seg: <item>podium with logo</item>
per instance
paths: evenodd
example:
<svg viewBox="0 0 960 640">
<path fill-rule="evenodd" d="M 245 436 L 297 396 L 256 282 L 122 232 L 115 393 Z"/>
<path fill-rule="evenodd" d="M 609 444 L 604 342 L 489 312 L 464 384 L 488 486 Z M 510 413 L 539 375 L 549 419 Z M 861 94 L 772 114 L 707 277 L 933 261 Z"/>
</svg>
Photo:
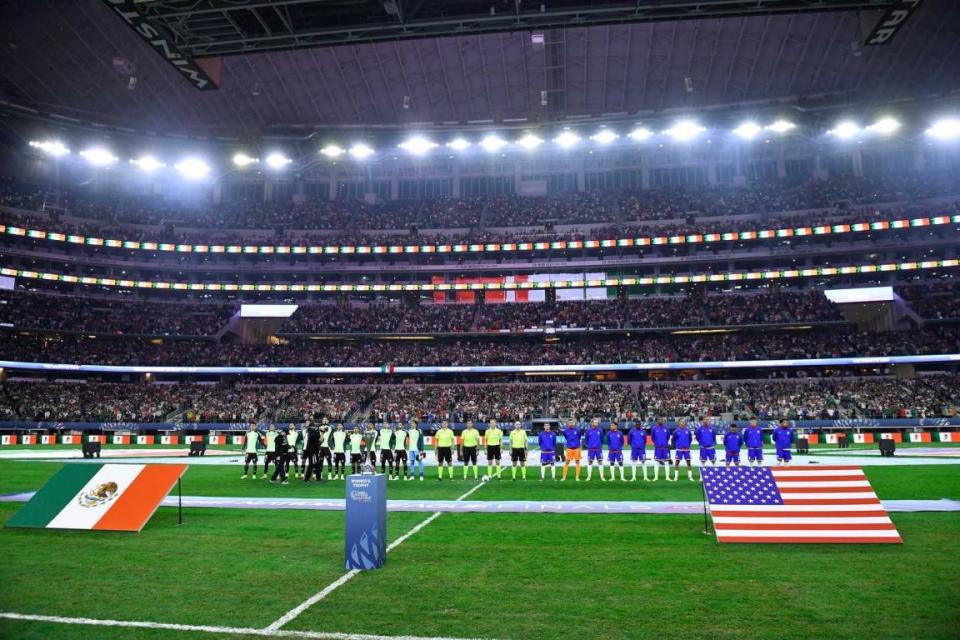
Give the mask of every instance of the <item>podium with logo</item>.
<svg viewBox="0 0 960 640">
<path fill-rule="evenodd" d="M 349 570 L 365 570 L 378 569 L 384 566 L 386 559 L 386 499 L 387 487 L 386 476 L 382 474 L 357 474 L 346 477 L 345 511 L 346 515 L 345 550 L 345 567 Z"/>
</svg>

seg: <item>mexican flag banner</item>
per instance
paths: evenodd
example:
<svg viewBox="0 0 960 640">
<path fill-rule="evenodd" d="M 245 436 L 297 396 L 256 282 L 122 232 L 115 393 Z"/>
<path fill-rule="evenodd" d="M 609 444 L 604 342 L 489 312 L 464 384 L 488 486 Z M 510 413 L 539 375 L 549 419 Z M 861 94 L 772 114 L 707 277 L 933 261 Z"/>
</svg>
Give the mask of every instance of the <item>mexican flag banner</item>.
<svg viewBox="0 0 960 640">
<path fill-rule="evenodd" d="M 66 464 L 6 523 L 7 527 L 130 531 L 139 532 L 186 469 L 188 465 L 138 464 Z"/>
</svg>

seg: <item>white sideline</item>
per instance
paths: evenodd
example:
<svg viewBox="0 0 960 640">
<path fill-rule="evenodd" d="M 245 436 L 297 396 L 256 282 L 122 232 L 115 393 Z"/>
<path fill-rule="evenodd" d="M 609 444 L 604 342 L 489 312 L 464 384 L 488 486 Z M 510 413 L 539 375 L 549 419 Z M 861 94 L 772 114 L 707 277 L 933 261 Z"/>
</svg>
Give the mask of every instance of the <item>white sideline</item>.
<svg viewBox="0 0 960 640">
<path fill-rule="evenodd" d="M 221 634 L 287 638 L 305 638 L 323 640 L 468 640 L 463 639 L 440 637 L 394 636 L 359 634 L 335 632 L 324 632 L 254 628 L 225 627 L 202 625 L 193 625 L 144 621 L 130 621 L 24 614 L 8 612 L 0 612 L 0 619 L 20 620 L 64 624 L 109 627 L 138 628 Z"/>
<path fill-rule="evenodd" d="M 354 569 L 346 573 L 335 581 L 318 592 L 293 609 L 289 611 L 265 628 L 268 631 L 276 631 L 297 617 L 308 608 L 325 598 L 335 590 L 347 582 L 361 571 Z M 438 511 L 433 513 L 427 518 L 390 544 L 387 548 L 388 553 L 440 516 L 442 512 Z M 458 502 L 463 501 L 483 485 L 479 483 L 454 501 Z"/>
</svg>

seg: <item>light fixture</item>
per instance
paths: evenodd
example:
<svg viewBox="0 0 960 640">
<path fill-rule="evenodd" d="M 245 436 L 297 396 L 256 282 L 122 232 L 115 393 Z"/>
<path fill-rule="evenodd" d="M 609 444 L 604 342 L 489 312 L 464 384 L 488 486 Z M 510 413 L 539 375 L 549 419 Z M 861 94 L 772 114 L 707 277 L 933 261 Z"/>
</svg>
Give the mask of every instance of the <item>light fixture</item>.
<svg viewBox="0 0 960 640">
<path fill-rule="evenodd" d="M 832 129 L 828 131 L 829 134 L 834 136 L 839 139 L 844 140 L 848 140 L 858 135 L 861 131 L 860 127 L 855 123 L 851 121 L 844 121 L 839 123 Z"/>
<path fill-rule="evenodd" d="M 743 140 L 751 140 L 757 137 L 762 132 L 762 128 L 756 123 L 752 121 L 747 121 L 742 123 L 736 128 L 732 132 Z"/>
<path fill-rule="evenodd" d="M 374 153 L 374 149 L 363 143 L 355 143 L 349 150 L 349 154 L 357 160 L 364 160 Z"/>
<path fill-rule="evenodd" d="M 797 126 L 793 122 L 783 119 L 779 119 L 766 127 L 766 129 L 778 134 L 783 134 L 789 132 Z"/>
<path fill-rule="evenodd" d="M 70 149 L 63 143 L 59 141 L 30 141 L 29 146 L 36 148 L 45 153 L 57 157 L 58 157 L 70 154 Z"/>
<path fill-rule="evenodd" d="M 334 144 L 323 147 L 320 151 L 320 153 L 329 158 L 338 158 L 345 152 L 344 149 Z"/>
<path fill-rule="evenodd" d="M 256 158 L 254 158 L 244 153 L 241 152 L 234 155 L 232 160 L 234 165 L 238 167 L 243 168 L 260 161 Z"/>
<path fill-rule="evenodd" d="M 463 151 L 467 149 L 473 145 L 469 141 L 461 137 L 459 137 L 447 143 L 448 147 L 456 151 Z"/>
<path fill-rule="evenodd" d="M 422 136 L 413 136 L 399 145 L 399 147 L 414 155 L 421 155 L 425 154 L 439 145 Z"/>
<path fill-rule="evenodd" d="M 481 140 L 480 145 L 484 150 L 492 153 L 498 151 L 508 143 L 498 136 L 491 134 L 486 136 Z"/>
<path fill-rule="evenodd" d="M 677 122 L 670 128 L 664 131 L 664 134 L 668 135 L 676 141 L 682 142 L 691 141 L 705 131 L 705 128 L 699 125 L 696 121 L 690 120 L 682 120 Z"/>
<path fill-rule="evenodd" d="M 130 160 L 131 164 L 138 166 L 141 170 L 150 173 L 159 169 L 165 166 L 165 164 L 154 157 L 150 155 L 144 155 L 138 158 Z"/>
<path fill-rule="evenodd" d="M 279 170 L 285 167 L 293 161 L 290 158 L 279 152 L 272 152 L 267 156 L 265 161 L 268 167 L 275 170 Z"/>
<path fill-rule="evenodd" d="M 182 160 L 175 167 L 180 174 L 185 178 L 189 180 L 198 180 L 202 179 L 208 175 L 210 171 L 210 167 L 206 162 L 199 158 L 195 157 L 189 157 Z"/>
<path fill-rule="evenodd" d="M 113 155 L 110 151 L 102 147 L 92 147 L 80 152 L 80 155 L 92 165 L 100 167 L 107 166 L 117 161 L 117 157 Z"/>
<path fill-rule="evenodd" d="M 952 118 L 946 118 L 935 121 L 931 127 L 927 129 L 925 133 L 930 137 L 941 140 L 950 140 L 960 138 L 960 119 Z"/>
<path fill-rule="evenodd" d="M 518 145 L 527 151 L 531 151 L 537 148 L 543 141 L 541 138 L 532 133 L 528 133 L 516 141 Z"/>
<path fill-rule="evenodd" d="M 651 130 L 644 127 L 637 127 L 630 132 L 629 137 L 636 141 L 644 141 L 652 137 L 653 133 Z"/>
<path fill-rule="evenodd" d="M 620 137 L 616 132 L 608 128 L 603 128 L 590 138 L 595 142 L 602 145 L 610 144 Z"/>
<path fill-rule="evenodd" d="M 582 139 L 577 134 L 569 130 L 565 130 L 558 135 L 558 136 L 554 138 L 554 142 L 563 148 L 570 148 L 576 145 Z"/>
<path fill-rule="evenodd" d="M 901 123 L 893 117 L 884 117 L 879 119 L 868 127 L 868 130 L 883 135 L 891 135 L 897 131 L 901 127 Z"/>
</svg>

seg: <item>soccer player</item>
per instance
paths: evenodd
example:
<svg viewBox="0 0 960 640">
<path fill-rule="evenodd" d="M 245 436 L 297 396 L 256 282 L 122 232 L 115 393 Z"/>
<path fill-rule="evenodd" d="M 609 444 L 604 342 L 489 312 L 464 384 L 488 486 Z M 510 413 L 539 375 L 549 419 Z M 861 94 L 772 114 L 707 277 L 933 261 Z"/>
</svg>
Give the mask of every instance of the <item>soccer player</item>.
<svg viewBox="0 0 960 640">
<path fill-rule="evenodd" d="M 743 432 L 743 439 L 748 451 L 748 461 L 751 465 L 758 466 L 762 466 L 763 460 L 763 434 L 762 429 L 758 426 L 756 418 L 752 418 L 747 429 Z"/>
<path fill-rule="evenodd" d="M 321 420 L 321 425 L 319 429 L 319 479 L 323 479 L 324 462 L 326 463 L 327 471 L 327 480 L 332 479 L 333 473 L 333 464 L 331 451 L 333 430 L 324 416 Z"/>
<path fill-rule="evenodd" d="M 287 468 L 289 457 L 288 440 L 284 431 L 280 430 L 276 432 L 275 443 L 276 447 L 275 470 L 270 480 L 272 484 L 279 480 L 281 484 L 289 484 L 288 479 Z"/>
<path fill-rule="evenodd" d="M 628 433 L 628 440 L 631 449 L 632 477 L 633 482 L 637 480 L 637 466 L 638 462 L 642 465 L 643 475 L 643 480 L 648 482 L 646 453 L 647 433 L 639 422 L 632 427 Z"/>
<path fill-rule="evenodd" d="M 379 432 L 380 464 L 381 473 L 387 473 L 388 479 L 392 479 L 394 471 L 393 448 L 393 443 L 394 431 L 390 423 L 382 423 Z"/>
<path fill-rule="evenodd" d="M 598 419 L 594 418 L 586 432 L 584 438 L 588 453 L 587 481 L 591 481 L 592 469 L 595 465 L 599 468 L 600 480 L 605 481 L 603 469 L 603 459 L 602 450 L 604 435 L 604 431 L 600 428 Z"/>
<path fill-rule="evenodd" d="M 512 468 L 511 466 L 512 479 L 516 481 L 516 472 L 518 463 L 521 467 L 522 480 L 527 478 L 527 469 L 526 465 L 527 455 L 527 434 L 523 429 L 520 421 L 515 421 L 513 430 L 510 432 L 509 437 L 511 448 L 511 456 Z"/>
<path fill-rule="evenodd" d="M 501 477 L 502 469 L 501 463 L 502 455 L 501 451 L 503 438 L 503 433 L 495 419 L 491 419 L 484 434 L 484 443 L 486 447 L 486 451 L 488 475 L 491 479 L 494 477 L 493 470 L 493 463 L 496 462 L 497 471 L 496 476 L 498 479 Z"/>
<path fill-rule="evenodd" d="M 672 481 L 677 481 L 679 476 L 679 468 L 681 460 L 686 460 L 688 480 L 693 481 L 691 454 L 690 451 L 693 437 L 685 418 L 679 418 L 677 427 L 674 431 L 671 438 L 672 443 L 676 451 L 675 462 L 675 471 Z"/>
<path fill-rule="evenodd" d="M 276 441 L 277 433 L 275 424 L 271 423 L 265 436 L 266 451 L 263 471 L 264 479 L 268 479 L 267 473 L 270 462 L 273 462 L 276 467 L 277 461 Z"/>
<path fill-rule="evenodd" d="M 446 420 L 443 420 L 440 428 L 435 435 L 435 445 L 437 458 L 438 472 L 438 480 L 442 480 L 444 463 L 448 465 L 450 481 L 453 479 L 453 458 L 452 453 L 455 442 L 455 435 L 453 431 Z"/>
<path fill-rule="evenodd" d="M 337 422 L 336 429 L 331 436 L 333 455 L 333 463 L 334 469 L 332 477 L 336 479 L 344 479 L 346 456 L 346 447 L 348 434 L 344 431 L 344 426 L 342 422 Z"/>
<path fill-rule="evenodd" d="M 620 431 L 616 421 L 611 421 L 610 430 L 607 434 L 607 444 L 608 448 L 607 461 L 610 471 L 610 481 L 615 480 L 614 467 L 619 465 L 621 481 L 626 481 L 623 460 L 624 433 Z M 603 469 L 601 466 L 601 479 L 603 479 Z"/>
<path fill-rule="evenodd" d="M 424 481 L 424 451 L 422 433 L 416 421 L 412 420 L 408 423 L 407 435 L 408 441 L 409 470 L 410 472 L 407 480 L 414 480 L 415 476 L 415 468 L 419 465 L 419 477 L 420 481 Z"/>
<path fill-rule="evenodd" d="M 789 465 L 792 459 L 792 454 L 790 448 L 794 438 L 793 430 L 789 426 L 788 420 L 784 418 L 780 420 L 778 428 L 774 430 L 772 437 L 776 450 L 778 465 Z"/>
<path fill-rule="evenodd" d="M 256 423 L 251 421 L 244 436 L 244 450 L 245 454 L 244 465 L 244 470 L 241 479 L 246 479 L 249 467 L 252 463 L 253 469 L 252 479 L 258 479 L 256 474 L 258 463 L 258 448 L 262 443 L 262 439 L 257 429 Z"/>
<path fill-rule="evenodd" d="M 716 452 L 715 448 L 716 442 L 716 433 L 710 424 L 707 417 L 703 417 L 701 425 L 695 430 L 695 437 L 699 446 L 699 458 L 701 467 L 706 465 L 715 466 L 716 460 Z"/>
<path fill-rule="evenodd" d="M 315 475 L 317 481 L 323 480 L 320 471 L 319 455 L 320 441 L 320 432 L 313 424 L 308 421 L 304 436 L 304 474 L 303 479 L 305 484 Z"/>
<path fill-rule="evenodd" d="M 364 451 L 363 460 L 368 462 L 375 470 L 377 462 L 376 454 L 377 448 L 378 432 L 374 424 L 367 422 L 364 437 Z M 363 472 L 361 467 L 360 472 Z"/>
<path fill-rule="evenodd" d="M 294 465 L 295 479 L 301 478 L 301 471 L 299 463 L 298 445 L 301 445 L 300 438 L 301 434 L 296 429 L 294 423 L 289 423 L 288 426 L 287 440 L 290 453 L 288 456 L 288 468 L 290 463 Z"/>
<path fill-rule="evenodd" d="M 356 474 L 360 473 L 364 458 L 364 438 L 358 427 L 354 427 L 349 437 L 350 457 L 352 473 Z"/>
<path fill-rule="evenodd" d="M 556 480 L 555 468 L 556 458 L 556 450 L 557 434 L 552 431 L 551 425 L 548 423 L 544 425 L 544 430 L 538 435 L 538 444 L 540 451 L 541 481 L 545 480 L 545 473 L 546 467 L 550 467 L 552 480 Z"/>
<path fill-rule="evenodd" d="M 723 441 L 725 453 L 725 466 L 729 467 L 731 463 L 738 467 L 740 466 L 740 453 L 743 442 L 741 434 L 739 433 L 737 424 L 733 423 L 723 437 Z"/>
<path fill-rule="evenodd" d="M 655 463 L 654 470 L 653 481 L 658 481 L 659 469 L 663 465 L 665 472 L 665 479 L 671 482 L 670 457 L 670 431 L 666 426 L 663 418 L 658 418 L 657 423 L 651 428 L 651 435 L 654 446 L 654 459 Z"/>
<path fill-rule="evenodd" d="M 395 470 L 394 479 L 398 481 L 401 477 L 401 463 L 403 478 L 406 479 L 408 470 L 406 441 L 407 443 L 407 433 L 402 423 L 397 423 L 394 433 L 394 460 Z"/>
<path fill-rule="evenodd" d="M 467 420 L 465 429 L 461 433 L 463 476 L 464 480 L 467 480 L 468 471 L 468 467 L 473 466 L 473 478 L 478 480 L 477 456 L 481 437 L 480 432 L 476 429 L 472 420 Z"/>
<path fill-rule="evenodd" d="M 562 477 L 562 481 L 566 480 L 568 473 L 568 469 L 571 462 L 575 462 L 575 480 L 579 482 L 580 478 L 581 457 L 580 450 L 582 438 L 582 431 L 576 425 L 574 418 L 570 418 L 562 433 L 565 443 L 565 457 Z"/>
</svg>

